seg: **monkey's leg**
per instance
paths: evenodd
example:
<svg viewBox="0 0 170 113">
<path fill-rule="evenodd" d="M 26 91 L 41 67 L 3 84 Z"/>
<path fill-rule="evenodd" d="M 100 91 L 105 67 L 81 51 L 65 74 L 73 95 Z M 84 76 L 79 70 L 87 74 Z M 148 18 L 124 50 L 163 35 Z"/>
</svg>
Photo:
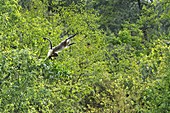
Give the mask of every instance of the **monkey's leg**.
<svg viewBox="0 0 170 113">
<path fill-rule="evenodd" d="M 54 53 L 50 56 L 53 57 L 57 57 L 58 55 L 58 53 Z"/>
<path fill-rule="evenodd" d="M 54 60 L 58 55 L 58 53 L 54 53 L 51 55 L 51 61 L 53 56 Z"/>
<path fill-rule="evenodd" d="M 52 56 L 50 56 L 49 59 L 52 60 Z"/>
</svg>

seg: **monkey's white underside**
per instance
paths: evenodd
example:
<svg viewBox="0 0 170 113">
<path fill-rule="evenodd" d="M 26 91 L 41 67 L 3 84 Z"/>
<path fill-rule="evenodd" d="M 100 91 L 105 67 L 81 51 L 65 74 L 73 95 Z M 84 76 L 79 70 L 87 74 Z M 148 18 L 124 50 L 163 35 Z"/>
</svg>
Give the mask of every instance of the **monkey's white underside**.
<svg viewBox="0 0 170 113">
<path fill-rule="evenodd" d="M 62 48 L 63 49 L 68 47 L 62 47 L 58 49 L 58 50 L 54 52 L 55 47 L 54 47 L 48 51 L 47 57 L 51 56 L 53 53 L 53 52 L 57 54 L 60 52 L 61 52 Z"/>
<path fill-rule="evenodd" d="M 48 52 L 47 57 L 51 56 L 53 52 L 53 50 L 51 48 Z"/>
</svg>

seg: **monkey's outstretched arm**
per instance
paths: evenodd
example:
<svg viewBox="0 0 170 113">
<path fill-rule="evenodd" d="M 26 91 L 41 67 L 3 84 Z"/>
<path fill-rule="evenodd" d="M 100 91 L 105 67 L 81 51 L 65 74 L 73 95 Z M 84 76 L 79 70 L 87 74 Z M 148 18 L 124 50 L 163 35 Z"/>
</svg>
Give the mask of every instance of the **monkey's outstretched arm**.
<svg viewBox="0 0 170 113">
<path fill-rule="evenodd" d="M 70 46 L 74 44 L 77 44 L 75 43 L 71 43 L 67 46 Z"/>
<path fill-rule="evenodd" d="M 46 40 L 48 40 L 50 44 L 49 46 L 51 50 L 52 48 L 52 43 L 50 39 L 44 37 L 43 39 Z"/>
<path fill-rule="evenodd" d="M 67 40 L 72 38 L 77 35 L 77 33 L 73 35 L 72 35 L 67 38 Z"/>
</svg>

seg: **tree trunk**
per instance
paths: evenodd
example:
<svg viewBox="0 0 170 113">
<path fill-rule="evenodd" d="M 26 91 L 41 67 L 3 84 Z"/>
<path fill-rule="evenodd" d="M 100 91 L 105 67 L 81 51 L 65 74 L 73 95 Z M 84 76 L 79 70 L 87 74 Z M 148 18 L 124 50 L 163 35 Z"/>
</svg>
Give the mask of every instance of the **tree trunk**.
<svg viewBox="0 0 170 113">
<path fill-rule="evenodd" d="M 141 2 L 142 1 L 138 0 L 138 4 L 139 10 L 142 10 Z"/>
<path fill-rule="evenodd" d="M 48 12 L 52 12 L 52 0 L 48 0 Z"/>
</svg>

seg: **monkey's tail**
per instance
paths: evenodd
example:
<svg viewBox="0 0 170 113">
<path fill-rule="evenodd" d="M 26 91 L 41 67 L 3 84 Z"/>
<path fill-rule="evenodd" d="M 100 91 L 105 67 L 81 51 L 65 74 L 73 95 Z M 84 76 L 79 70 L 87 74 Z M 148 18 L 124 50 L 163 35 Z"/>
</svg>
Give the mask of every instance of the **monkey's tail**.
<svg viewBox="0 0 170 113">
<path fill-rule="evenodd" d="M 50 44 L 49 47 L 50 45 L 50 49 L 52 49 L 52 43 L 50 39 L 44 37 L 43 39 L 46 40 L 48 40 Z"/>
</svg>

